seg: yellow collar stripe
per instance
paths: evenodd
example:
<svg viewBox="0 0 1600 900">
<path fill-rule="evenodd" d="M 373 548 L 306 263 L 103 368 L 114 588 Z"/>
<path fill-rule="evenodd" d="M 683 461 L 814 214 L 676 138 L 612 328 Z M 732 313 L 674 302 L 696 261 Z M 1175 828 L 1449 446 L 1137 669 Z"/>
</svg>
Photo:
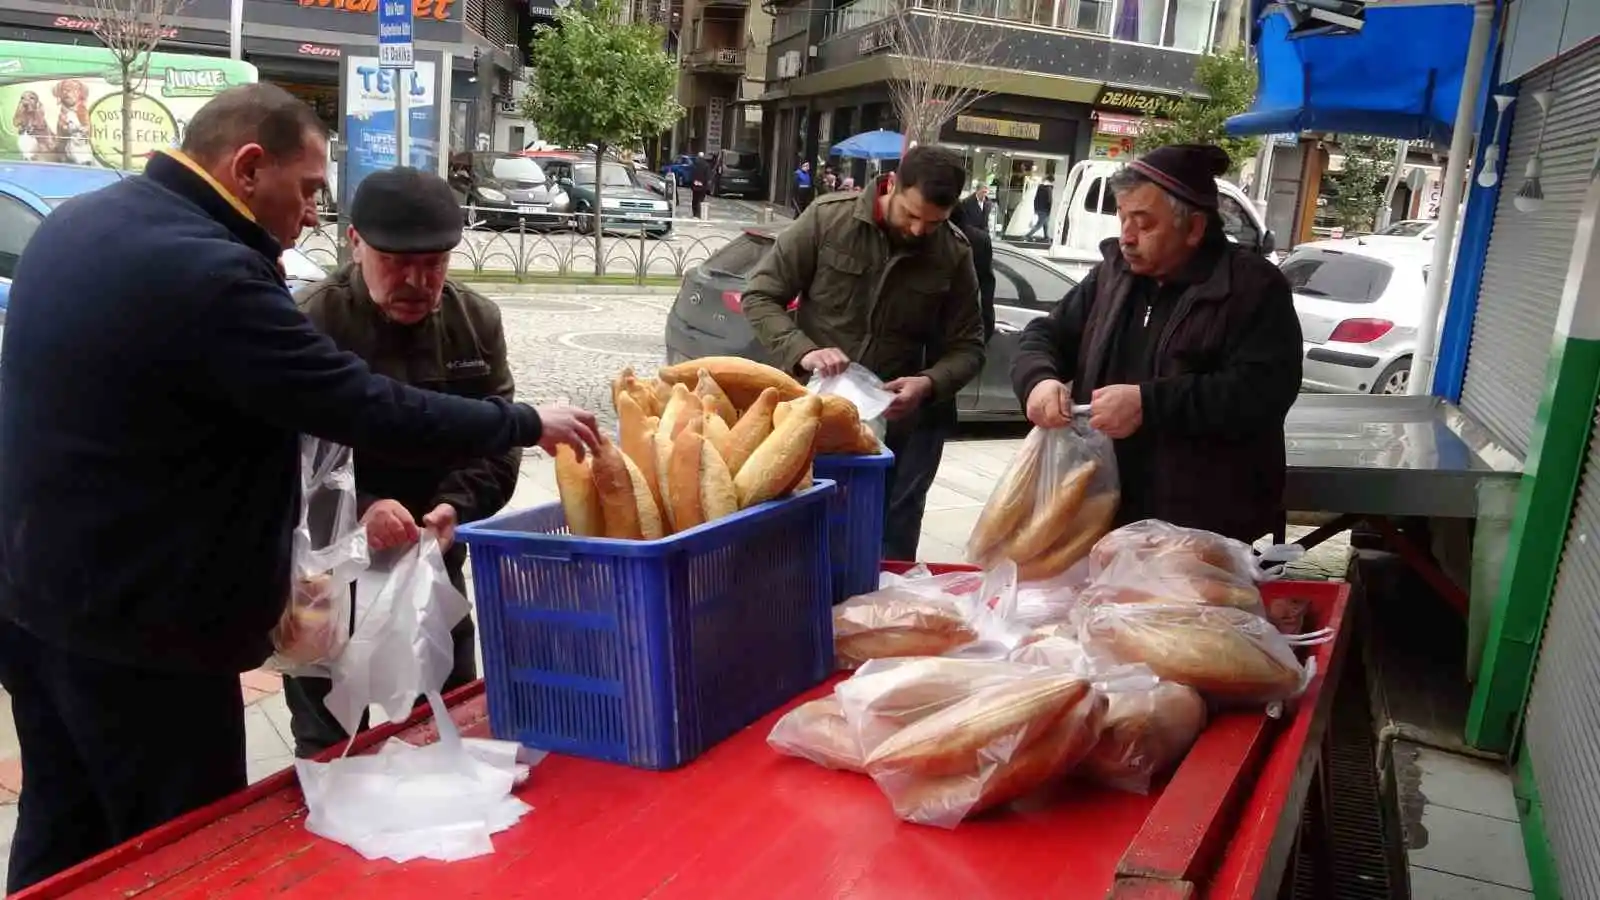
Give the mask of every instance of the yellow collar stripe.
<svg viewBox="0 0 1600 900">
<path fill-rule="evenodd" d="M 158 151 L 165 154 L 186 167 L 200 177 L 214 190 L 243 216 L 252 222 L 256 221 L 255 217 L 248 207 L 238 198 L 217 181 L 214 177 L 196 162 L 181 151 L 175 148 Z"/>
</svg>

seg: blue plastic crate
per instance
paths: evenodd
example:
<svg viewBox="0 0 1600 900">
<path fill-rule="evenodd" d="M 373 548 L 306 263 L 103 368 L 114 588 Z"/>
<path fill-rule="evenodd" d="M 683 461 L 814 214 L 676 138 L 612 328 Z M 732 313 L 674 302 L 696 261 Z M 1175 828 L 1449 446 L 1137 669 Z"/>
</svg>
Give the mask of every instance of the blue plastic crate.
<svg viewBox="0 0 1600 900">
<path fill-rule="evenodd" d="M 875 455 L 820 455 L 814 458 L 813 469 L 815 478 L 833 480 L 838 489 L 829 502 L 829 523 L 832 533 L 833 599 L 836 604 L 851 597 L 878 589 L 888 474 L 894 463 L 894 454 L 885 449 Z"/>
<path fill-rule="evenodd" d="M 834 484 L 819 478 L 813 488 L 654 542 L 587 539 L 566 535 L 563 508 L 557 503 L 495 517 L 457 530 L 470 551 L 492 732 L 496 737 L 551 751 L 659 770 L 681 766 L 740 729 L 825 679 L 833 669 L 828 503 Z"/>
</svg>

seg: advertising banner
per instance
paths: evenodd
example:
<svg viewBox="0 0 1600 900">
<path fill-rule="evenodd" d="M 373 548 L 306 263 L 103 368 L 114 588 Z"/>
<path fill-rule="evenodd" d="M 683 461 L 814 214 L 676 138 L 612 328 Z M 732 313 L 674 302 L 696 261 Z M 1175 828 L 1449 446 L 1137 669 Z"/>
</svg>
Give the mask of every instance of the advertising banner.
<svg viewBox="0 0 1600 900">
<path fill-rule="evenodd" d="M 109 50 L 97 47 L 0 41 L 0 159 L 60 162 L 112 168 L 122 168 L 123 94 L 120 72 Z M 215 57 L 151 53 L 146 78 L 131 87 L 131 170 L 141 171 L 153 151 L 178 145 L 189 120 L 212 96 L 229 87 L 258 80 L 254 65 Z"/>
<path fill-rule="evenodd" d="M 377 55 L 347 55 L 343 60 L 341 87 L 344 124 L 340 136 L 345 145 L 345 159 L 340 168 L 340 205 L 346 209 L 356 187 L 367 174 L 396 166 L 395 89 L 407 89 L 409 124 L 409 165 L 425 171 L 437 171 L 439 167 L 441 109 L 437 59 L 425 58 L 425 53 L 417 50 L 414 68 L 407 70 L 384 70 Z"/>
</svg>

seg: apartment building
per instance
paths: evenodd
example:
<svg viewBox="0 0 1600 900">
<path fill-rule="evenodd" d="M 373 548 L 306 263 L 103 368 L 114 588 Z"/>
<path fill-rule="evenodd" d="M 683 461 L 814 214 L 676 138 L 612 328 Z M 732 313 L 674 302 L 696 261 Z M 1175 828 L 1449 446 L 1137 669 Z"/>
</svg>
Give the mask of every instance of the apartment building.
<svg viewBox="0 0 1600 900">
<path fill-rule="evenodd" d="M 1187 92 L 1195 93 L 1195 63 L 1203 52 L 1237 47 L 1246 34 L 1246 0 L 777 0 L 768 60 L 761 149 L 771 175 L 772 198 L 783 202 L 791 187 L 787 175 L 802 159 L 820 162 L 831 144 L 854 134 L 879 128 L 899 130 L 888 82 L 906 72 L 901 47 L 935 47 L 941 42 L 898 39 L 903 29 L 961 26 L 977 37 L 961 45 L 983 48 L 984 59 L 946 59 L 952 68 L 983 68 L 985 96 L 944 125 L 938 139 L 967 152 L 973 173 L 987 173 L 1006 209 L 1010 192 L 1019 198 L 1030 174 L 1054 180 L 1077 160 L 1094 156 L 1111 159 L 1127 152 L 1141 117 Z"/>
<path fill-rule="evenodd" d="M 676 0 L 672 12 L 675 47 L 680 63 L 678 101 L 685 109 L 685 118 L 674 141 L 676 153 L 715 152 L 724 148 L 758 153 L 761 122 L 761 102 L 768 63 L 766 51 L 771 34 L 772 16 L 752 0 Z"/>
</svg>

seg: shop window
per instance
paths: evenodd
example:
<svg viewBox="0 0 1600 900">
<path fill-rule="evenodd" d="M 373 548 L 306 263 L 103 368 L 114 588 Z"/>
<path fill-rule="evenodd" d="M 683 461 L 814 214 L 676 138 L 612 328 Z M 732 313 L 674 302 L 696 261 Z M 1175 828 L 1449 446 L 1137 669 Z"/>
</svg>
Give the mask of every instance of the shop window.
<svg viewBox="0 0 1600 900">
<path fill-rule="evenodd" d="M 22 253 L 41 221 L 41 216 L 21 203 L 9 197 L 0 194 L 0 278 L 12 279 Z"/>
</svg>

